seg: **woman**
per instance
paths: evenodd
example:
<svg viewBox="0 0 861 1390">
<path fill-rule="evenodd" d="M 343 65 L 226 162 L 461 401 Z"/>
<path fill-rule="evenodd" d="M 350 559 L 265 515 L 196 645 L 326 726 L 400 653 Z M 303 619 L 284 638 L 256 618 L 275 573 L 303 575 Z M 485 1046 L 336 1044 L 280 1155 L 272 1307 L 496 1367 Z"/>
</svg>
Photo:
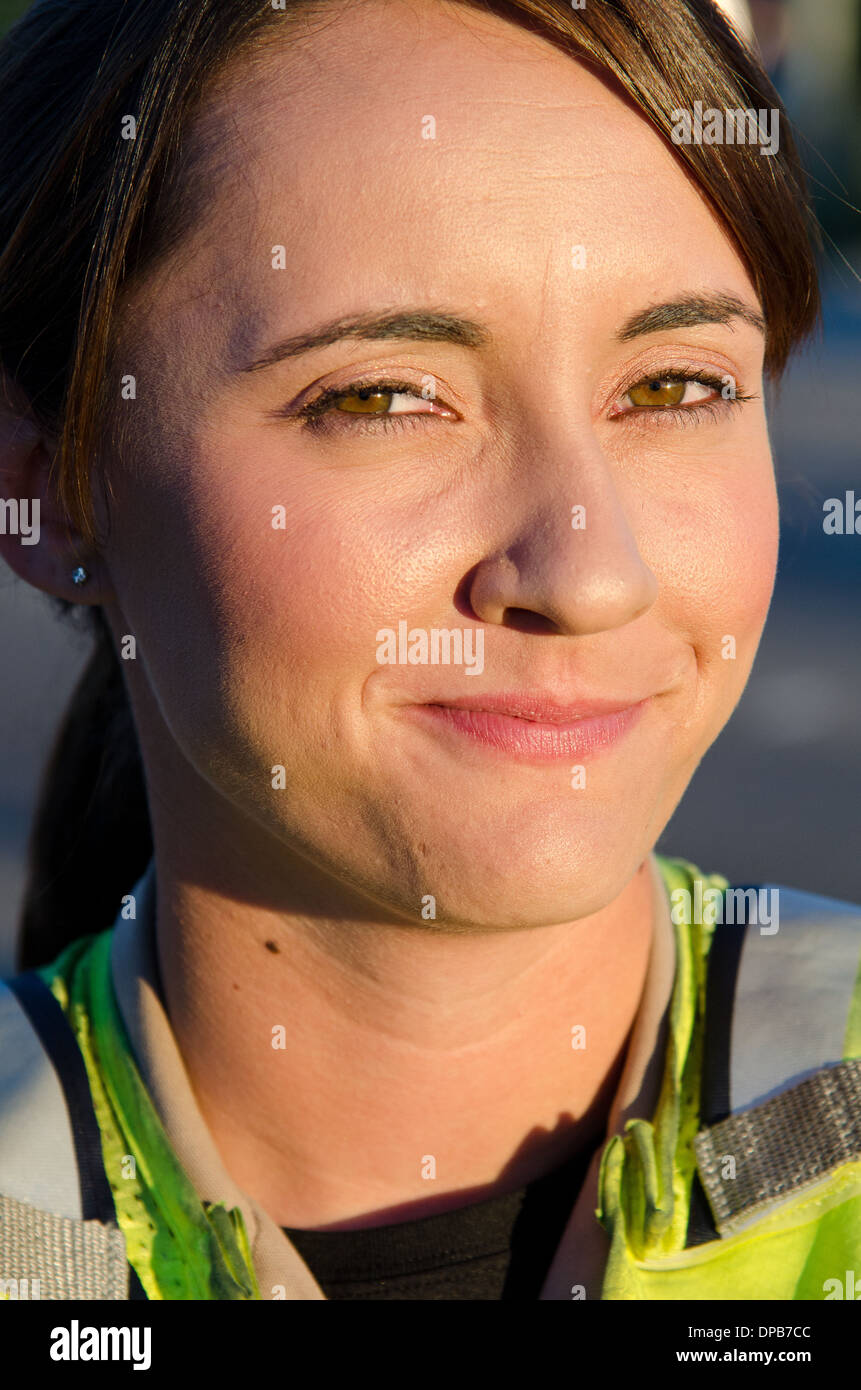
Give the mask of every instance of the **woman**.
<svg viewBox="0 0 861 1390">
<path fill-rule="evenodd" d="M 810 1296 L 821 1265 L 763 1238 L 785 1219 L 760 1192 L 755 1239 L 726 1234 L 706 1151 L 711 1115 L 701 1096 L 708 961 L 722 879 L 652 853 L 695 768 L 736 707 L 752 666 L 774 584 L 779 524 L 762 389 L 816 322 L 818 302 L 802 176 L 776 93 L 709 1 L 474 4 L 369 0 L 365 5 L 87 1 L 68 8 L 37 3 L 2 49 L 2 354 L 7 396 L 2 455 L 8 495 L 40 501 L 41 543 L 3 536 L 3 557 L 26 582 L 93 615 L 98 645 L 49 771 L 35 840 L 20 963 L 41 973 L 8 983 L 8 1028 L 29 1026 L 62 1076 L 74 1130 L 97 1136 L 82 1164 L 99 1199 L 39 1200 L 37 1177 L 0 1179 L 8 1201 L 101 1231 L 110 1296 L 150 1298 L 633 1298 Z M 717 143 L 672 134 L 699 101 L 705 110 L 780 115 L 779 143 Z M 843 1223 L 858 1247 L 861 1174 L 837 1167 Z"/>
</svg>

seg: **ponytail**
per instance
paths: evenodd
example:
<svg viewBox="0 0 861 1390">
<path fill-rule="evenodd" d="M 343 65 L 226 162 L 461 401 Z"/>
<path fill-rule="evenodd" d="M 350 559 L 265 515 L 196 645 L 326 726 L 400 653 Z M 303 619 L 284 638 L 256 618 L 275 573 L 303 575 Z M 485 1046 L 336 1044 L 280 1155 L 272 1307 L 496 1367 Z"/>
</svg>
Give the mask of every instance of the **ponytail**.
<svg viewBox="0 0 861 1390">
<path fill-rule="evenodd" d="M 42 780 L 28 848 L 27 877 L 17 952 L 17 967 L 24 970 L 47 964 L 76 939 L 111 926 L 123 897 L 147 866 L 153 847 L 144 776 L 135 726 L 120 663 L 101 608 L 91 608 L 96 643 L 58 731 Z"/>
</svg>

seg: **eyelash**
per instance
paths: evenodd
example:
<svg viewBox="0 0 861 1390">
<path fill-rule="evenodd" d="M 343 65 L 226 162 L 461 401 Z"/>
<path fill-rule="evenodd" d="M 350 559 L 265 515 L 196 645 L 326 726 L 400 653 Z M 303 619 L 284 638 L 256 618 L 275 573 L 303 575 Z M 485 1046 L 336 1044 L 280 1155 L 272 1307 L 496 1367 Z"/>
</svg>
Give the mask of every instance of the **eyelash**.
<svg viewBox="0 0 861 1390">
<path fill-rule="evenodd" d="M 372 390 L 385 394 L 405 394 L 414 396 L 418 400 L 424 399 L 414 383 L 391 380 L 366 380 L 362 379 L 341 387 L 330 387 L 296 413 L 303 421 L 304 428 L 314 432 L 324 432 L 332 428 L 324 420 L 324 416 L 331 413 L 328 408 L 333 401 L 366 390 Z M 433 412 L 426 411 L 410 414 L 406 413 L 374 416 L 356 413 L 356 422 L 352 427 L 352 432 L 364 432 L 360 427 L 371 427 L 372 432 L 376 432 L 381 423 L 384 431 L 401 429 L 410 421 L 410 429 L 425 416 L 430 416 Z"/>
<path fill-rule="evenodd" d="M 361 379 L 340 387 L 329 387 L 295 414 L 303 421 L 303 428 L 317 434 L 333 430 L 326 417 L 332 415 L 331 404 L 340 398 L 371 389 L 382 394 L 403 394 L 424 399 L 414 383 L 394 380 L 369 380 Z M 726 407 L 739 407 L 757 397 L 738 393 L 732 397 L 709 401 L 701 401 L 685 406 L 633 406 L 613 418 L 627 419 L 633 416 L 660 417 L 649 420 L 652 425 L 671 422 L 698 423 L 706 413 L 715 419 L 723 414 Z M 356 412 L 354 424 L 345 426 L 352 433 L 378 433 L 381 425 L 384 432 L 420 426 L 422 419 L 433 416 L 431 411 L 374 415 Z M 707 372 L 687 372 L 677 369 L 654 371 L 627 386 L 624 394 L 655 380 L 674 384 L 687 383 L 709 386 L 721 393 L 727 380 Z"/>
</svg>

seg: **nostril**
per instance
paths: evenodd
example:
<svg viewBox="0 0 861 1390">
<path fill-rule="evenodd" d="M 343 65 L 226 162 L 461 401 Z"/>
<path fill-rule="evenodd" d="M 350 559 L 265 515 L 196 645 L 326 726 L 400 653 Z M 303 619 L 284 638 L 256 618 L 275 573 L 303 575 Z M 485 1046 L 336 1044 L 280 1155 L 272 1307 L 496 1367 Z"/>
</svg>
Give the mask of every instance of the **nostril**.
<svg viewBox="0 0 861 1390">
<path fill-rule="evenodd" d="M 476 565 L 464 576 L 457 586 L 453 601 L 453 606 L 462 616 L 476 622 L 481 621 L 481 617 L 474 609 L 471 600 L 471 591 L 473 582 L 478 566 Z"/>
<path fill-rule="evenodd" d="M 514 607 L 505 608 L 502 622 L 503 626 L 527 633 L 546 634 L 558 634 L 560 630 L 557 624 L 543 615 L 533 611 Z"/>
</svg>

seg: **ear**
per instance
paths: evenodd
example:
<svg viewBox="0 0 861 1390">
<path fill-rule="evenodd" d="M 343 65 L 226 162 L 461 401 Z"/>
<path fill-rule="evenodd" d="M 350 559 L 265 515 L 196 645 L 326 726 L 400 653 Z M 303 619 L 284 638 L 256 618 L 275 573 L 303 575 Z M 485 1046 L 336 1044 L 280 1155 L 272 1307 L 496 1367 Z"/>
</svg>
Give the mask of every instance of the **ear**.
<svg viewBox="0 0 861 1390">
<path fill-rule="evenodd" d="M 115 599 L 106 565 L 93 546 L 85 540 L 60 507 L 53 481 L 48 481 L 57 444 L 38 423 L 24 398 L 8 377 L 0 379 L 0 556 L 22 580 L 55 597 L 89 605 L 104 604 Z M 73 574 L 81 565 L 89 576 L 84 584 L 75 584 Z"/>
</svg>

